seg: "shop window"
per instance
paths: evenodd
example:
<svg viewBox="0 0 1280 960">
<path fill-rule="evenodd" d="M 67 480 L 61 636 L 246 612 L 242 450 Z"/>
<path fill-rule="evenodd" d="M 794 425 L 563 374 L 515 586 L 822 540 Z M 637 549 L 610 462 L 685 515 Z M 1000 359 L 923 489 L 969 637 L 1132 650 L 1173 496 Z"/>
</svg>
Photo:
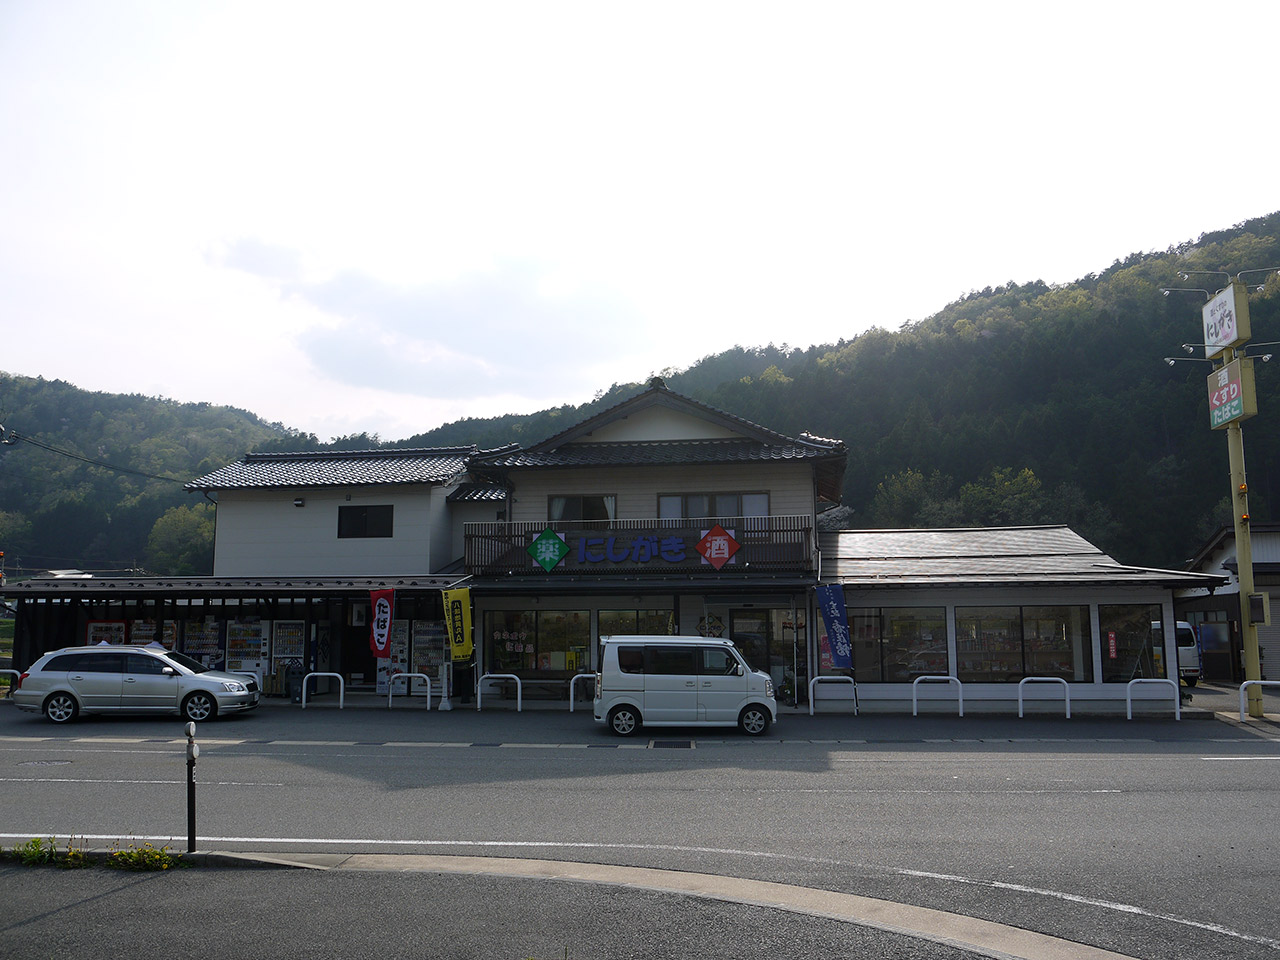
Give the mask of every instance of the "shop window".
<svg viewBox="0 0 1280 960">
<path fill-rule="evenodd" d="M 393 534 L 393 505 L 361 506 L 351 505 L 338 507 L 338 538 L 390 538 Z"/>
<path fill-rule="evenodd" d="M 920 675 L 949 675 L 945 608 L 884 608 L 852 609 L 848 611 L 854 655 L 854 677 L 859 682 L 910 682 Z M 829 648 L 821 649 L 823 673 L 829 676 L 845 672 L 832 669 Z"/>
<path fill-rule="evenodd" d="M 526 676 L 547 673 L 561 676 L 581 672 L 589 668 L 590 630 L 590 613 L 586 610 L 529 610 L 525 611 L 492 611 L 485 614 L 485 631 L 487 646 L 487 661 L 489 672 L 503 672 Z"/>
<path fill-rule="evenodd" d="M 1156 643 L 1152 624 L 1158 630 L 1162 612 L 1159 604 L 1139 604 L 1135 605 L 1100 605 L 1098 609 L 1102 660 L 1102 682 L 1126 683 L 1137 678 L 1167 678 L 1164 656 L 1163 636 Z"/>
<path fill-rule="evenodd" d="M 632 635 L 653 636 L 675 635 L 674 611 L 670 608 L 641 610 L 600 610 L 597 615 L 598 629 L 599 636 L 628 636 Z"/>
</svg>

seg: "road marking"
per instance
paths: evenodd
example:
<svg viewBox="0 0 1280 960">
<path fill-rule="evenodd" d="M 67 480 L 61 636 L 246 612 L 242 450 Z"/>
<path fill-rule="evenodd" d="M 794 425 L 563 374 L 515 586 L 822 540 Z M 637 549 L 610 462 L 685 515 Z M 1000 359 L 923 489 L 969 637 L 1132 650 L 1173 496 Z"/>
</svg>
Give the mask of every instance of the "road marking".
<svg viewBox="0 0 1280 960">
<path fill-rule="evenodd" d="M 1243 761 L 1266 760 L 1280 760 L 1280 755 L 1273 755 L 1271 756 L 1234 756 L 1212 757 L 1201 757 L 1201 761 Z"/>
<path fill-rule="evenodd" d="M 1134 905 L 1002 881 L 866 864 L 857 864 L 835 859 L 740 849 L 659 844 L 634 844 L 582 842 L 494 840 L 414 840 L 310 838 L 226 836 L 200 836 L 201 844 L 231 844 L 290 845 L 313 849 L 320 847 L 349 846 L 364 848 L 430 849 L 434 848 L 584 850 L 666 852 L 732 856 L 768 860 L 791 861 L 831 866 L 856 866 L 867 869 L 880 869 L 892 875 L 987 887 L 1054 899 L 1179 924 L 1280 951 L 1280 940 L 1242 932 L 1221 925 L 1153 911 Z M 76 839 L 83 841 L 142 840 L 165 844 L 184 843 L 187 837 L 77 834 Z M 59 836 L 59 831 L 38 830 L 24 833 L 0 833 L 0 840 L 26 840 L 33 836 Z M 577 861 L 554 861 L 559 865 Z M 287 854 L 275 855 L 283 859 Z"/>
<path fill-rule="evenodd" d="M 40 783 L 110 785 L 176 785 L 185 783 L 185 780 L 140 780 L 118 779 L 66 778 L 14 778 L 0 777 L 0 783 Z M 245 786 L 258 787 L 262 786 L 285 787 L 285 783 L 263 782 L 244 782 L 199 780 L 199 786 Z"/>
</svg>

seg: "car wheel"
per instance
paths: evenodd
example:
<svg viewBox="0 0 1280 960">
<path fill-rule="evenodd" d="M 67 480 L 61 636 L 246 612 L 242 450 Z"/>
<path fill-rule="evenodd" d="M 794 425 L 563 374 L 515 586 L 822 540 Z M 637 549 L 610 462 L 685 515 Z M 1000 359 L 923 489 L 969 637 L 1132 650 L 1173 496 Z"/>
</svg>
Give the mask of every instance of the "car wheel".
<svg viewBox="0 0 1280 960">
<path fill-rule="evenodd" d="M 1184 679 L 1184 681 L 1188 687 L 1195 687 L 1199 678 L 1189 677 Z"/>
<path fill-rule="evenodd" d="M 78 704 L 73 696 L 67 693 L 55 693 L 46 699 L 43 706 L 43 712 L 50 721 L 61 724 L 74 720 L 78 714 Z"/>
<path fill-rule="evenodd" d="M 616 735 L 625 737 L 635 734 L 642 723 L 639 713 L 633 708 L 625 705 L 616 707 L 609 713 L 608 720 L 609 726 Z"/>
<path fill-rule="evenodd" d="M 770 723 L 770 716 L 766 709 L 757 705 L 749 705 L 743 709 L 739 717 L 739 726 L 742 732 L 750 736 L 761 736 L 768 730 Z"/>
<path fill-rule="evenodd" d="M 213 719 L 217 713 L 217 703 L 211 694 L 201 691 L 197 691 L 187 696 L 182 703 L 182 716 L 189 721 L 201 721 Z"/>
</svg>

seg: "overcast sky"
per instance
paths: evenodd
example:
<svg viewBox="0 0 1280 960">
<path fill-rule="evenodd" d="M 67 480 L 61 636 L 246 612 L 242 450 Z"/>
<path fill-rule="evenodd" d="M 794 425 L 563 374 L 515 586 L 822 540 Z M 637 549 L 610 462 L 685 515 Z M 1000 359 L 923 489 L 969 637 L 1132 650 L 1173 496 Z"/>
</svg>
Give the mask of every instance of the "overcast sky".
<svg viewBox="0 0 1280 960">
<path fill-rule="evenodd" d="M 396 440 L 461 417 L 521 413 L 570 402 L 737 345 L 811 345 L 927 317 L 969 291 L 1013 280 L 1067 283 L 1137 251 L 1157 250 L 1280 208 L 1274 48 L 1280 5 L 1273 2 L 940 3 L 446 2 L 0 0 L 0 370 L 103 390 L 234 405 L 326 439 L 363 430 Z"/>
</svg>

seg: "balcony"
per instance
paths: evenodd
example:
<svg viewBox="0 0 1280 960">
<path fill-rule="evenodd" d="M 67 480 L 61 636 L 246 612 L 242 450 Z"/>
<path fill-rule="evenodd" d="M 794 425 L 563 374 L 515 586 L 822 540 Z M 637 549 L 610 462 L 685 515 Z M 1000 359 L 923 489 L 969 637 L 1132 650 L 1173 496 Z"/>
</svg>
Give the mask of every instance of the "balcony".
<svg viewBox="0 0 1280 960">
<path fill-rule="evenodd" d="M 541 578 L 626 576 L 631 579 L 677 575 L 706 575 L 727 578 L 761 575 L 793 575 L 811 572 L 816 566 L 811 518 L 806 515 L 688 520 L 656 520 L 566 521 L 465 523 L 465 573 L 476 577 L 525 576 Z"/>
</svg>

